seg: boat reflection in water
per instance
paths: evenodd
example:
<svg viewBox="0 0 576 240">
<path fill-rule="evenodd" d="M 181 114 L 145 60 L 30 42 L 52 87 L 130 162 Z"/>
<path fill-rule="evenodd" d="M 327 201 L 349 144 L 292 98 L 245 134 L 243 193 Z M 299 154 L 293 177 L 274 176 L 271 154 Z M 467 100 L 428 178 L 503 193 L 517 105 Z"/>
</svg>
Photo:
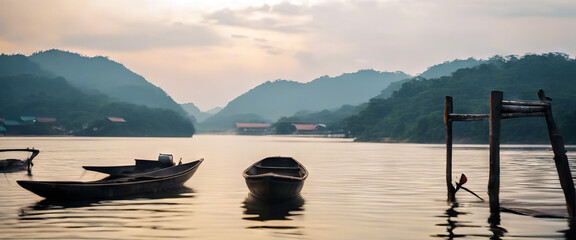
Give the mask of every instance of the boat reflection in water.
<svg viewBox="0 0 576 240">
<path fill-rule="evenodd" d="M 186 199 L 194 198 L 195 194 L 194 189 L 184 186 L 177 188 L 164 191 L 152 194 L 135 195 L 127 197 L 101 200 L 64 201 L 44 199 L 34 204 L 20 209 L 19 214 L 20 221 L 33 221 L 62 218 L 63 219 L 83 218 L 91 215 L 96 212 L 100 212 L 99 217 L 103 222 L 107 217 L 114 221 L 118 221 L 115 219 L 129 216 L 134 217 L 133 214 L 128 214 L 128 212 L 140 212 L 144 211 L 159 212 L 164 208 L 179 209 L 185 209 L 185 207 L 179 208 L 176 205 L 186 205 L 190 203 Z"/>
<path fill-rule="evenodd" d="M 268 201 L 264 201 L 254 197 L 252 194 L 249 194 L 247 198 L 245 199 L 243 207 L 245 208 L 244 214 L 248 215 L 242 219 L 249 220 L 259 221 L 278 220 L 291 220 L 289 217 L 294 216 L 302 215 L 298 212 L 305 210 L 302 208 L 305 202 L 301 195 L 297 195 L 296 197 L 288 199 L 281 201 L 270 202 Z"/>
</svg>

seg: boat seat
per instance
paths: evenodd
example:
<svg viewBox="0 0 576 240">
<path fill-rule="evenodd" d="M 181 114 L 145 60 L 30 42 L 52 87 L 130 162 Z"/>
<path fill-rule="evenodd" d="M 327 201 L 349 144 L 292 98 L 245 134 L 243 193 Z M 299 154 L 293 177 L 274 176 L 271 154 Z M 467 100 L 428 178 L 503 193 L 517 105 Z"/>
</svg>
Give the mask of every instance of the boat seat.
<svg viewBox="0 0 576 240">
<path fill-rule="evenodd" d="M 299 170 L 300 168 L 296 166 L 297 167 L 290 167 L 274 166 L 267 166 L 255 165 L 256 168 L 265 169 L 294 169 Z"/>
<path fill-rule="evenodd" d="M 298 167 L 267 167 L 255 166 L 256 173 L 254 174 L 263 174 L 272 172 L 273 173 L 290 176 L 301 176 L 301 169 Z"/>
</svg>

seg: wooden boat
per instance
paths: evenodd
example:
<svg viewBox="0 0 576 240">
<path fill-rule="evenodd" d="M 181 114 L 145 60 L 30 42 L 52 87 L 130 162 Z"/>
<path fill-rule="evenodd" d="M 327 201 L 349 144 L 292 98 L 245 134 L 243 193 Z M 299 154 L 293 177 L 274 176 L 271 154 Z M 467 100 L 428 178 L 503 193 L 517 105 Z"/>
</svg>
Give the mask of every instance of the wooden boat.
<svg viewBox="0 0 576 240">
<path fill-rule="evenodd" d="M 160 169 L 163 168 L 174 166 L 173 158 L 171 154 L 160 154 L 157 160 L 151 160 L 135 159 L 135 165 L 113 166 L 83 166 L 84 169 L 97 172 L 108 174 L 114 176 L 123 176 L 142 173 Z"/>
<path fill-rule="evenodd" d="M 298 196 L 308 175 L 308 172 L 302 164 L 290 157 L 268 157 L 257 162 L 252 165 L 243 172 L 243 176 L 250 192 L 256 198 L 267 201 L 276 201 L 289 199 Z"/>
<path fill-rule="evenodd" d="M 202 159 L 192 162 L 173 166 L 139 174 L 135 174 L 126 176 L 110 176 L 100 180 L 88 182 L 66 181 L 16 181 L 20 186 L 34 193 L 47 199 L 64 200 L 84 200 L 107 199 L 113 199 L 142 194 L 155 193 L 180 187 L 191 178 L 204 159 Z"/>
<path fill-rule="evenodd" d="M 25 148 L 27 149 L 0 149 L 0 152 L 29 152 L 32 154 L 24 160 L 18 159 L 4 159 L 0 160 L 0 172 L 11 172 L 22 171 L 27 170 L 29 174 L 31 172 L 31 168 L 33 165 L 32 160 L 38 155 L 40 151 L 36 149 L 31 148 L 33 149 Z"/>
</svg>

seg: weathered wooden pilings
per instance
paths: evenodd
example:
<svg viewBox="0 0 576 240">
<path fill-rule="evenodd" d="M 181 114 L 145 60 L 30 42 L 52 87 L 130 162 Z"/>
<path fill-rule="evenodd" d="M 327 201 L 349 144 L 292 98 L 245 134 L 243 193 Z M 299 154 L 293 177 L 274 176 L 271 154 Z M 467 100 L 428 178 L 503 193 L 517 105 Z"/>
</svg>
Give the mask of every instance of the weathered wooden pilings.
<svg viewBox="0 0 576 240">
<path fill-rule="evenodd" d="M 575 208 L 576 201 L 574 184 L 565 149 L 562 136 L 557 128 L 552 114 L 551 105 L 551 99 L 546 97 L 543 90 L 539 90 L 538 94 L 540 101 L 548 105 L 544 112 L 550 140 L 554 154 L 555 165 L 559 176 L 560 183 L 564 193 L 567 208 L 569 216 L 573 220 L 576 215 Z"/>
<path fill-rule="evenodd" d="M 498 91 L 494 91 L 491 93 L 490 104 L 489 129 L 489 171 L 488 191 L 490 211 L 491 215 L 490 216 L 491 222 L 499 223 L 500 204 L 499 201 L 500 177 L 500 134 L 502 114 L 502 109 L 503 93 Z"/>
<path fill-rule="evenodd" d="M 575 221 L 576 213 L 576 195 L 572 175 L 570 170 L 562 137 L 557 128 L 552 116 L 551 103 L 551 99 L 545 96 L 544 91 L 540 90 L 538 94 L 540 101 L 509 101 L 503 100 L 503 92 L 495 91 L 491 92 L 490 114 L 453 114 L 453 99 L 447 95 L 445 103 L 444 121 L 446 125 L 446 147 L 447 151 L 446 166 L 446 179 L 448 194 L 448 201 L 453 201 L 455 198 L 455 190 L 452 184 L 452 125 L 453 121 L 474 121 L 478 120 L 489 119 L 489 138 L 490 148 L 488 193 L 489 197 L 490 211 L 491 215 L 489 220 L 494 224 L 499 224 L 500 218 L 499 187 L 500 189 L 500 136 L 501 120 L 504 119 L 526 117 L 545 117 L 546 121 L 551 145 L 554 152 L 554 158 L 561 185 L 565 196 L 566 204 L 568 213 L 571 219 L 571 224 L 576 225 Z"/>
<path fill-rule="evenodd" d="M 452 183 L 452 124 L 452 120 L 450 116 L 453 112 L 453 102 L 452 97 L 446 95 L 445 99 L 444 120 L 446 127 L 446 174 L 447 196 L 447 201 L 451 202 L 455 201 L 455 196 L 456 190 Z"/>
</svg>

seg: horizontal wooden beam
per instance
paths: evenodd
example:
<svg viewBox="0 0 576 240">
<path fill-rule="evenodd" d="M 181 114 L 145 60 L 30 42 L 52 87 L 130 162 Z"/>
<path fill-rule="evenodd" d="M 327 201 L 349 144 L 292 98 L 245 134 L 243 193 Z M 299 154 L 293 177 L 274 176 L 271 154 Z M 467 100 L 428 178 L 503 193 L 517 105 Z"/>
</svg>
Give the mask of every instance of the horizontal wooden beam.
<svg viewBox="0 0 576 240">
<path fill-rule="evenodd" d="M 502 108 L 502 112 L 505 113 L 531 113 L 544 112 L 549 108 L 546 106 L 529 106 L 509 105 L 503 105 Z"/>
<path fill-rule="evenodd" d="M 534 113 L 503 113 L 502 116 L 503 119 L 517 118 L 526 117 L 543 117 L 545 116 L 544 112 L 536 112 Z"/>
<path fill-rule="evenodd" d="M 517 101 L 507 100 L 503 100 L 502 103 L 504 105 L 510 105 L 529 106 L 544 106 L 549 107 L 551 103 L 547 102 L 537 101 Z"/>
<path fill-rule="evenodd" d="M 449 114 L 450 119 L 453 121 L 475 121 L 487 119 L 489 118 L 489 115 L 487 114 Z"/>
<path fill-rule="evenodd" d="M 487 114 L 449 114 L 449 116 L 450 120 L 455 121 L 476 121 L 489 119 L 489 115 Z M 503 119 L 517 118 L 526 117 L 543 117 L 545 116 L 543 112 L 517 112 L 515 113 L 503 113 L 502 116 Z"/>
</svg>

